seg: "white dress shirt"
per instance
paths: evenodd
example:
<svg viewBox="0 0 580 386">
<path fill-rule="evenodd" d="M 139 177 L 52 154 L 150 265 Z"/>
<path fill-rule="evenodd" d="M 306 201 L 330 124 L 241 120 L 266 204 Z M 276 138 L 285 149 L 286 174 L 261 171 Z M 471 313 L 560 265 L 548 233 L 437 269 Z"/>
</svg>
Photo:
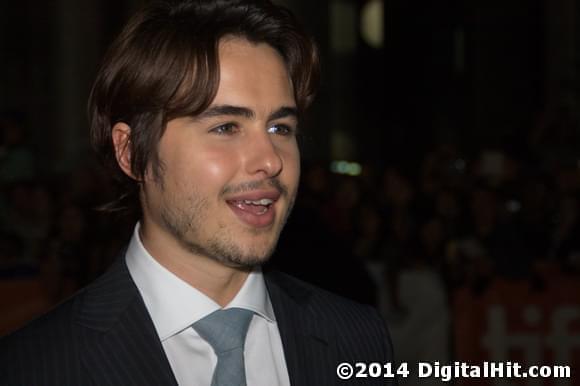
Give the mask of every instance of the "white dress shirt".
<svg viewBox="0 0 580 386">
<path fill-rule="evenodd" d="M 209 386 L 218 359 L 211 346 L 191 327 L 196 321 L 221 308 L 217 303 L 195 288 L 186 283 L 157 262 L 144 247 L 139 237 L 139 224 L 137 224 L 126 254 L 126 260 L 130 273 L 140 292 L 179 385 L 183 386 L 190 385 Z M 225 308 L 237 307 L 252 310 L 254 314 L 247 334 L 244 353 L 245 357 L 246 378 L 248 386 L 289 386 L 289 379 L 280 334 L 261 270 L 255 269 L 248 277 L 240 290 L 234 298 Z"/>
</svg>

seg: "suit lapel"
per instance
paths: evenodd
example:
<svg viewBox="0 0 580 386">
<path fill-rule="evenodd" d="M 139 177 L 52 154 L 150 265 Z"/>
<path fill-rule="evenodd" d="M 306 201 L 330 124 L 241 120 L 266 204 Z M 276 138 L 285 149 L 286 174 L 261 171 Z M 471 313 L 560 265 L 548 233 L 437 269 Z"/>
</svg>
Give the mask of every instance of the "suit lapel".
<svg viewBox="0 0 580 386">
<path fill-rule="evenodd" d="M 86 289 L 81 301 L 76 304 L 76 332 L 81 360 L 94 385 L 137 385 L 141 386 L 166 385 L 178 386 L 153 324 L 137 288 L 130 277 L 124 258 L 120 258 L 106 274 Z M 291 385 L 306 386 L 332 385 L 336 382 L 335 369 L 338 357 L 331 321 L 325 320 L 309 302 L 311 291 L 308 287 L 298 286 L 284 275 L 276 272 L 265 273 L 266 283 L 279 328 Z"/>
<path fill-rule="evenodd" d="M 294 284 L 289 282 L 284 275 L 276 272 L 270 272 L 265 274 L 266 283 L 278 325 L 284 349 L 285 358 L 291 385 L 310 385 L 314 386 L 334 384 L 336 380 L 335 371 L 337 360 L 337 350 L 332 337 L 335 332 L 329 326 L 308 304 L 311 291 L 304 287 L 298 287 Z"/>
<path fill-rule="evenodd" d="M 150 317 L 126 266 L 124 258 L 120 258 L 103 277 L 88 288 L 77 312 L 78 338 L 82 360 L 95 385 L 177 385 L 176 381 Z"/>
</svg>

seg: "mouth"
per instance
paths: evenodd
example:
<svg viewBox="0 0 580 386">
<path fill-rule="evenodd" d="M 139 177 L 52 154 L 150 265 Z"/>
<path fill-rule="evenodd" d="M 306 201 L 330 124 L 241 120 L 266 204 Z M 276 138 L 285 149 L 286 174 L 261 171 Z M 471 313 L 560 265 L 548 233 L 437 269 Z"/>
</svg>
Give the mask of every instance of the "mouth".
<svg viewBox="0 0 580 386">
<path fill-rule="evenodd" d="M 276 216 L 276 209 L 275 205 L 280 197 L 280 193 L 276 191 L 269 192 L 252 192 L 225 200 L 230 208 L 243 223 L 254 228 L 264 228 L 272 225 Z"/>
<path fill-rule="evenodd" d="M 274 202 L 273 200 L 264 198 L 259 200 L 238 200 L 228 201 L 228 204 L 236 206 L 239 210 L 250 212 L 258 216 L 264 215 L 270 208 Z"/>
</svg>

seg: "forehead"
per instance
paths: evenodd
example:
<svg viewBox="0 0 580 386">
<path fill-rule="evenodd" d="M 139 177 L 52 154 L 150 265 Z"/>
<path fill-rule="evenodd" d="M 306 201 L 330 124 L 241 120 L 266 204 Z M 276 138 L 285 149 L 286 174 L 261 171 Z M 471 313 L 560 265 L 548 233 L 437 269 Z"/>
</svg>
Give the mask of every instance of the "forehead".
<svg viewBox="0 0 580 386">
<path fill-rule="evenodd" d="M 230 37 L 221 40 L 219 46 L 219 56 L 220 78 L 217 94 L 212 104 L 225 103 L 236 105 L 252 105 L 261 106 L 274 105 L 277 109 L 278 105 L 295 106 L 294 89 L 285 61 L 276 49 L 265 43 L 254 43 L 242 38 Z"/>
<path fill-rule="evenodd" d="M 219 40 L 219 54 L 220 62 L 229 59 L 244 59 L 248 60 L 253 58 L 257 61 L 267 61 L 272 60 L 286 68 L 285 62 L 281 54 L 273 47 L 267 43 L 263 42 L 253 42 L 244 37 L 240 37 L 231 35 L 227 35 Z M 271 65 L 274 63 L 268 63 Z"/>
</svg>

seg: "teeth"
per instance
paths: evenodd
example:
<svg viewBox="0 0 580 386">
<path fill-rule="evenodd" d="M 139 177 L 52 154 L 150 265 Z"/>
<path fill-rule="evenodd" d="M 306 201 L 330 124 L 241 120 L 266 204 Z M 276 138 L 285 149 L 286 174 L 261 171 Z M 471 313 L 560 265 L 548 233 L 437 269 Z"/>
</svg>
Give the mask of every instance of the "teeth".
<svg viewBox="0 0 580 386">
<path fill-rule="evenodd" d="M 253 201 L 254 200 L 244 200 L 244 203 L 250 205 L 258 205 L 265 206 L 269 205 L 273 203 L 273 200 L 265 198 L 262 199 Z"/>
</svg>

